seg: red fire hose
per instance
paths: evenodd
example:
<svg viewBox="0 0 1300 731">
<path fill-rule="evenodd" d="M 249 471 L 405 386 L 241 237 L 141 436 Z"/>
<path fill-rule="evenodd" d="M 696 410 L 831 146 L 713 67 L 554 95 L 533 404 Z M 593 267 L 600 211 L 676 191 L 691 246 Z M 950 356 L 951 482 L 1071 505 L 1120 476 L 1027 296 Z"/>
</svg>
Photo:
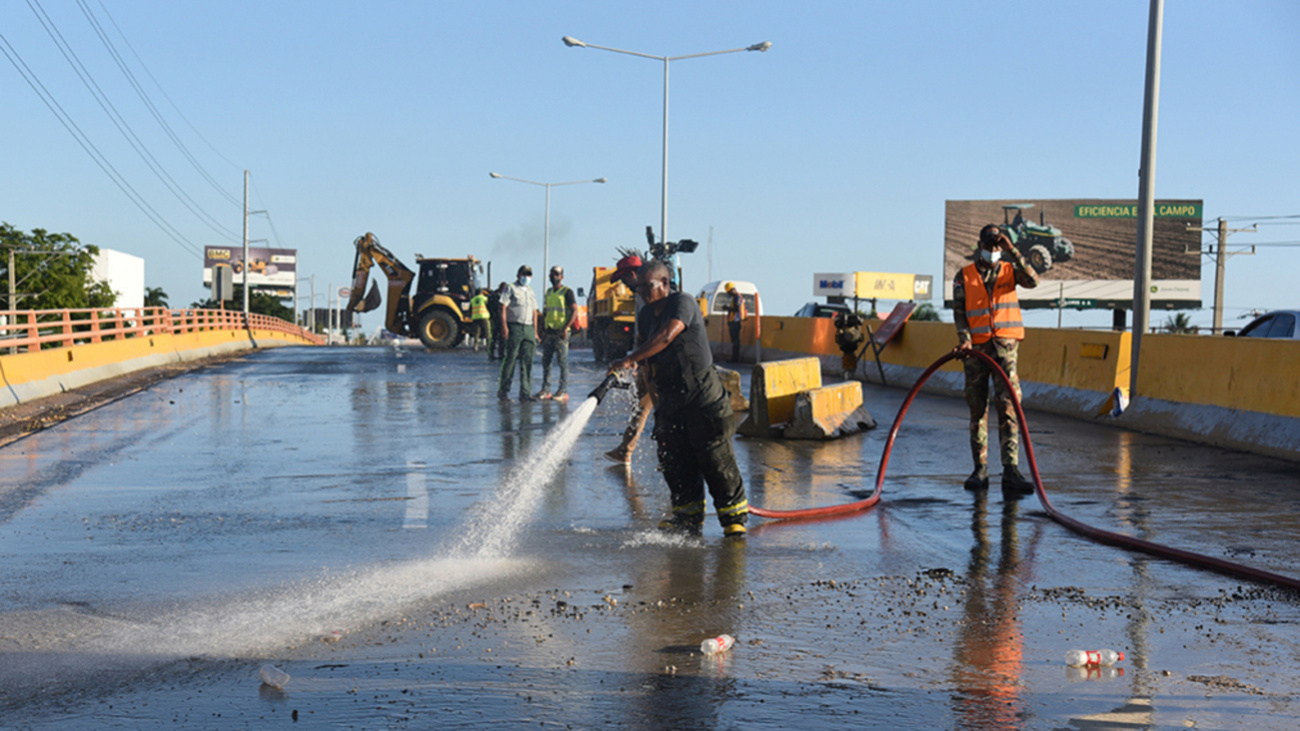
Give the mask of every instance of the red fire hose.
<svg viewBox="0 0 1300 731">
<path fill-rule="evenodd" d="M 1008 377 L 992 357 L 978 351 L 970 351 L 968 356 L 981 358 L 1008 388 L 1019 421 L 1021 435 L 1038 499 L 1050 517 L 1067 528 L 1099 542 L 1146 553 L 1200 568 L 1210 569 L 1232 576 L 1267 584 L 1273 584 L 1300 590 L 1300 579 L 1290 577 L 1205 555 L 1170 547 L 1087 525 L 1062 513 L 1051 504 L 1043 487 L 1021 403 L 1011 389 Z M 872 509 L 882 498 L 884 477 L 894 442 L 908 408 L 927 380 L 946 362 L 963 356 L 955 352 L 950 352 L 937 360 L 922 373 L 902 403 L 886 440 L 873 492 L 869 497 L 853 503 L 798 510 L 768 510 L 751 504 L 749 511 L 754 515 L 775 520 L 796 520 L 844 515 Z"/>
</svg>

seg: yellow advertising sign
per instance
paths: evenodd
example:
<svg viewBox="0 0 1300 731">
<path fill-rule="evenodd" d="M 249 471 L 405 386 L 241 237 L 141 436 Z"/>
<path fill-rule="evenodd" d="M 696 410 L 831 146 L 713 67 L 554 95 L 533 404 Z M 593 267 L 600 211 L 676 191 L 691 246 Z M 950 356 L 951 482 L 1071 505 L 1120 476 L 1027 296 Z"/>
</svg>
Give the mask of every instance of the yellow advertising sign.
<svg viewBox="0 0 1300 731">
<path fill-rule="evenodd" d="M 855 296 L 860 299 L 880 298 L 884 299 L 913 300 L 915 291 L 914 286 L 915 275 L 909 274 L 867 272 L 855 272 Z"/>
</svg>

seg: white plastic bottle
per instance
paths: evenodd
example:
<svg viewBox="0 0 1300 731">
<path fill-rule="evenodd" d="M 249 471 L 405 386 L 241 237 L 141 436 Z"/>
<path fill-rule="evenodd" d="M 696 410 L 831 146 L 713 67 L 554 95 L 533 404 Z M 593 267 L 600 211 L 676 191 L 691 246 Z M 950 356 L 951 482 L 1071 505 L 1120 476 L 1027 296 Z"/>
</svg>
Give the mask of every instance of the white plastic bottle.
<svg viewBox="0 0 1300 731">
<path fill-rule="evenodd" d="M 1066 653 L 1065 658 L 1066 665 L 1077 667 L 1088 665 L 1110 666 L 1124 659 L 1124 653 L 1108 649 L 1090 651 L 1078 650 L 1071 650 Z"/>
<path fill-rule="evenodd" d="M 282 689 L 290 679 L 290 675 L 272 665 L 268 664 L 263 666 L 259 670 L 259 679 L 266 685 L 276 689 Z"/>
<path fill-rule="evenodd" d="M 700 648 L 701 652 L 705 655 L 712 655 L 725 652 L 731 648 L 735 642 L 735 638 L 725 633 L 714 638 L 707 639 L 702 642 Z"/>
</svg>

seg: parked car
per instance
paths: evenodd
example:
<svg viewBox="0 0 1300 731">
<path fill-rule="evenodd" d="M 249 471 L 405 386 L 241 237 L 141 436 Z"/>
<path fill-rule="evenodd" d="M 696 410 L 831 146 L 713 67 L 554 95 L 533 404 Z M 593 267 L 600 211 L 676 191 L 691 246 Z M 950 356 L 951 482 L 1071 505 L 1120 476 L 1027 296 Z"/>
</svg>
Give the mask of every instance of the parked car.
<svg viewBox="0 0 1300 731">
<path fill-rule="evenodd" d="M 851 309 L 848 305 L 844 304 L 813 302 L 808 302 L 797 311 L 794 315 L 796 317 L 818 317 L 833 318 L 842 313 L 851 313 Z"/>
<path fill-rule="evenodd" d="M 1300 310 L 1277 310 L 1260 316 L 1236 333 L 1236 337 L 1253 337 L 1273 339 L 1289 339 L 1296 340 L 1300 339 L 1300 329 L 1296 328 L 1297 321 L 1300 317 Z M 1224 335 L 1233 335 L 1232 331 L 1226 331 Z"/>
</svg>

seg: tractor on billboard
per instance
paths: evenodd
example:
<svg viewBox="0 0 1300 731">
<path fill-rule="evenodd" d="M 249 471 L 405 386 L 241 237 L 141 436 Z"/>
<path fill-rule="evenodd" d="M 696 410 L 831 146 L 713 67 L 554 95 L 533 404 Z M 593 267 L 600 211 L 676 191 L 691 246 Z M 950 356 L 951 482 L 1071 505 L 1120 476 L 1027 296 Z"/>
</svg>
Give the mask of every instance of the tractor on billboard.
<svg viewBox="0 0 1300 731">
<path fill-rule="evenodd" d="M 1036 272 L 1041 273 L 1051 268 L 1053 264 L 1068 261 L 1073 257 L 1074 248 L 1069 239 L 1063 237 L 1061 230 L 1045 223 L 1045 212 L 1040 211 L 1040 221 L 1036 223 L 1022 215 L 1024 210 L 1034 207 L 1033 203 L 1003 204 L 1004 218 L 1004 229 L 1017 249 L 1025 257 Z"/>
</svg>

